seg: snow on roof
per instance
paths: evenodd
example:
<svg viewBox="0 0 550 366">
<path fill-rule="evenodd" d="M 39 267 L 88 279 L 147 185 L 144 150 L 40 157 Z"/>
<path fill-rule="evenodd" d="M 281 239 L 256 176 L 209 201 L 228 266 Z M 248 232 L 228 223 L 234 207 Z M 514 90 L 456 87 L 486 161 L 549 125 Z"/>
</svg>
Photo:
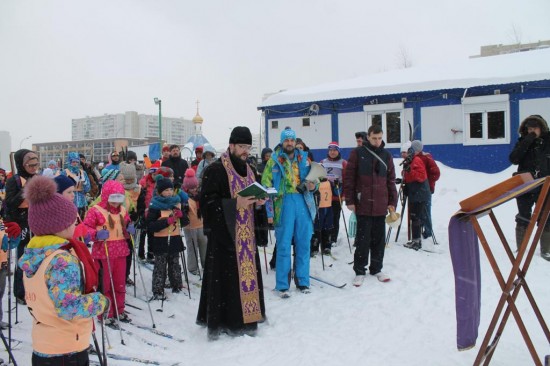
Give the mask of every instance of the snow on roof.
<svg viewBox="0 0 550 366">
<path fill-rule="evenodd" d="M 550 48 L 541 50 L 513 53 L 504 55 L 474 58 L 450 64 L 446 64 L 414 67 L 367 75 L 355 78 L 315 86 L 284 91 L 270 95 L 260 104 L 259 108 L 270 106 L 308 102 L 405 93 L 458 88 L 544 80 L 550 79 Z"/>
</svg>

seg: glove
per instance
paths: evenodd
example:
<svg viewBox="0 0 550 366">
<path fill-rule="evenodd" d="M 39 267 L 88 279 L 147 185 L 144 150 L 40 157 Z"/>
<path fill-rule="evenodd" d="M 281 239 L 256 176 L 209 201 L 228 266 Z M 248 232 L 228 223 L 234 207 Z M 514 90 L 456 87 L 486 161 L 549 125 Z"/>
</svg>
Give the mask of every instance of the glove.
<svg viewBox="0 0 550 366">
<path fill-rule="evenodd" d="M 21 234 L 21 229 L 19 225 L 15 222 L 6 222 L 8 221 L 4 222 L 5 227 L 5 231 L 7 234 L 9 238 L 16 238 L 20 236 Z"/>
<path fill-rule="evenodd" d="M 175 218 L 174 216 L 171 216 L 167 218 L 167 221 L 168 225 L 172 225 L 174 224 L 176 219 Z"/>
<path fill-rule="evenodd" d="M 129 234 L 131 235 L 135 235 L 136 231 L 135 227 L 133 223 L 129 223 L 126 229 Z"/>
<path fill-rule="evenodd" d="M 174 216 L 175 218 L 179 218 L 183 217 L 183 212 L 179 209 L 174 209 Z"/>
<path fill-rule="evenodd" d="M 102 241 L 107 240 L 109 237 L 109 231 L 104 229 L 103 229 L 96 232 L 96 239 Z"/>
<path fill-rule="evenodd" d="M 395 180 L 395 184 L 401 184 L 402 183 L 402 179 L 400 178 L 396 178 Z"/>
</svg>

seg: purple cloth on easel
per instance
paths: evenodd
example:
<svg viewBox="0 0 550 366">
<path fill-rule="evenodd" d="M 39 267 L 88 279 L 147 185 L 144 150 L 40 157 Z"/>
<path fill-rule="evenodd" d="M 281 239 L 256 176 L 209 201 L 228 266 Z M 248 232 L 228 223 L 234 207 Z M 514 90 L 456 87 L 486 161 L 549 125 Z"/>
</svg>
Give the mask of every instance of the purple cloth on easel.
<svg viewBox="0 0 550 366">
<path fill-rule="evenodd" d="M 478 335 L 478 331 L 480 320 L 480 308 L 481 284 L 479 248 L 477 235 L 470 220 L 461 220 L 456 216 L 452 216 L 448 227 L 449 239 L 449 247 L 455 279 L 455 298 L 457 325 L 457 346 L 458 350 L 464 350 L 475 346 Z"/>
</svg>

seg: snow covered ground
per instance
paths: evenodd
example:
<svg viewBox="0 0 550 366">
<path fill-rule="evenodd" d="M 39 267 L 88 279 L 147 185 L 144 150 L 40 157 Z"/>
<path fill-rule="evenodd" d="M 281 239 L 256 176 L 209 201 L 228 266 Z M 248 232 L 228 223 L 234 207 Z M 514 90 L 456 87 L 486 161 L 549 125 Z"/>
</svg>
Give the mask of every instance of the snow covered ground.
<svg viewBox="0 0 550 366">
<path fill-rule="evenodd" d="M 121 345 L 119 332 L 107 329 L 112 348 L 109 352 L 158 361 L 167 365 L 179 361 L 183 365 L 217 366 L 222 365 L 403 365 L 414 366 L 437 365 L 469 365 L 473 363 L 501 293 L 493 272 L 481 247 L 482 286 L 481 321 L 477 348 L 459 353 L 456 348 L 454 280 L 448 246 L 447 228 L 450 216 L 459 208 L 459 201 L 511 176 L 513 169 L 492 175 L 447 168 L 439 164 L 443 175 L 436 186 L 432 212 L 435 232 L 441 254 L 414 251 L 401 246 L 406 240 L 406 229 L 401 232 L 397 245 L 394 232 L 386 251 L 383 270 L 391 276 L 390 283 L 381 283 L 369 275 L 361 288 L 354 288 L 351 284 L 354 274 L 348 262 L 352 260 L 342 221 L 339 244 L 333 251 L 335 259 L 326 257 L 324 272 L 319 257 L 312 259 L 311 274 L 339 284 L 348 283 L 344 289 L 336 289 L 312 280 L 312 293 L 305 295 L 293 290 L 291 299 L 280 299 L 272 293 L 275 281 L 273 271 L 266 275 L 261 251 L 268 321 L 260 325 L 257 337 L 223 337 L 214 342 L 207 341 L 206 330 L 195 324 L 200 289 L 192 285 L 191 300 L 183 294 L 169 295 L 162 312 L 156 312 L 161 303 L 152 303 L 153 316 L 158 329 L 186 340 L 180 343 L 125 324 L 126 329 L 165 348 L 151 346 L 124 333 L 125 345 Z M 511 316 L 493 358 L 492 365 L 530 365 L 532 360 L 514 320 Z M 544 316 L 550 320 L 550 294 L 549 290 L 550 263 L 542 259 L 538 248 L 526 278 Z M 550 355 L 550 347 L 522 291 L 517 303 L 539 355 Z M 31 319 L 25 308 L 19 306 L 19 317 L 22 322 L 13 328 L 13 337 L 26 341 L 14 352 L 19 365 L 29 365 L 32 351 L 30 341 Z M 133 289 L 128 287 L 127 302 L 144 310 L 128 309 L 135 323 L 151 326 L 141 284 L 138 280 L 138 299 L 133 297 Z M 511 201 L 494 211 L 511 243 L 515 246 L 514 226 L 515 202 Z M 488 238 L 505 278 L 510 266 L 495 231 L 487 230 Z M 109 360 L 109 365 L 130 365 L 139 363 Z M 143 269 L 149 294 L 151 271 Z M 489 217 L 481 219 L 485 229 L 489 224 Z M 269 260 L 272 249 L 271 245 L 267 248 Z M 0 357 L 7 358 L 6 352 L 1 353 Z M 3 309 L 7 309 L 5 295 Z M 191 276 L 194 282 L 199 277 Z"/>
</svg>

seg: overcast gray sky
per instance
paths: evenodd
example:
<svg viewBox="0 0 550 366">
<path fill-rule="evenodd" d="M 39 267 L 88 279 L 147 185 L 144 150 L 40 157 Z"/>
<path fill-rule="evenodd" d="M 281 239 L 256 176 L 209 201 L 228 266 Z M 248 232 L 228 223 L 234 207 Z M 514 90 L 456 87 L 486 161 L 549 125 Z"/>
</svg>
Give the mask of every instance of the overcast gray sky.
<svg viewBox="0 0 550 366">
<path fill-rule="evenodd" d="M 174 0 L 103 0 L 85 1 L 63 0 L 1 0 L 0 8 L 0 129 L 11 132 L 13 150 L 30 134 L 32 138 L 23 142 L 23 147 L 30 147 L 31 143 L 71 139 L 71 118 L 131 111 L 148 114 L 159 113 L 152 99 L 157 96 L 163 100 L 163 115 L 191 119 L 195 114 L 195 100 L 200 100 L 201 114 L 204 118 L 203 133 L 217 148 L 226 145 L 231 127 L 245 124 L 258 133 L 261 116 L 256 109 L 264 93 L 313 85 L 398 68 L 403 49 L 414 65 L 450 62 L 477 54 L 481 45 L 514 43 L 519 40 L 524 43 L 550 39 L 550 0 L 472 0 L 452 1 L 430 0 L 385 0 L 381 1 L 355 0 L 272 0 L 196 1 Z"/>
</svg>

